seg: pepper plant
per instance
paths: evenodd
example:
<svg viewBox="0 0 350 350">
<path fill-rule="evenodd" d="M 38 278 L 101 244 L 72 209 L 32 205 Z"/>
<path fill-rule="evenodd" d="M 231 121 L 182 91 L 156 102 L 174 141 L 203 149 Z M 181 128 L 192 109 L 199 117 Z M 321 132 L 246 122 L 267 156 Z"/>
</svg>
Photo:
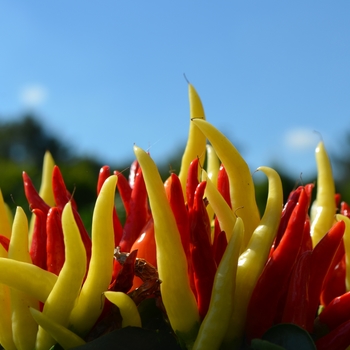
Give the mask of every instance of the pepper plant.
<svg viewBox="0 0 350 350">
<path fill-rule="evenodd" d="M 22 208 L 18 207 L 13 218 L 0 195 L 0 343 L 4 349 L 81 349 L 114 348 L 115 344 L 134 349 L 283 349 L 346 349 L 350 344 L 350 237 L 350 210 L 335 191 L 331 165 L 323 141 L 316 148 L 318 175 L 316 185 L 316 199 L 311 201 L 314 184 L 299 184 L 284 201 L 280 176 L 274 169 L 264 166 L 257 168 L 268 178 L 268 194 L 264 212 L 261 217 L 256 203 L 253 177 L 246 162 L 231 142 L 217 129 L 205 119 L 203 106 L 193 86 L 189 84 L 190 120 L 189 135 L 179 174 L 172 173 L 164 183 L 150 154 L 134 145 L 135 158 L 128 179 L 120 172 L 104 165 L 98 175 L 96 204 L 93 212 L 91 232 L 86 231 L 72 193 L 67 190 L 64 179 L 49 152 L 45 153 L 41 189 L 37 191 L 27 173 L 23 172 L 24 192 L 33 215 L 29 222 Z M 116 190 L 120 196 L 126 212 L 125 224 L 120 222 L 115 205 Z"/>
</svg>

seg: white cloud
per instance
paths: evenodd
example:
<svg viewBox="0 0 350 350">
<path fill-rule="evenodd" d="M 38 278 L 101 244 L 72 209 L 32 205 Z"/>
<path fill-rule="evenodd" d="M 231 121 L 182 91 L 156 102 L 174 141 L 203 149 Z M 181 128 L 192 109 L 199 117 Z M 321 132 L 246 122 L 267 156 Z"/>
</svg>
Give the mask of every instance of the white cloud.
<svg viewBox="0 0 350 350">
<path fill-rule="evenodd" d="M 40 85 L 30 85 L 26 86 L 21 89 L 20 98 L 22 103 L 27 106 L 32 107 L 36 107 L 42 104 L 46 101 L 47 97 L 47 90 L 44 86 Z"/>
<path fill-rule="evenodd" d="M 294 128 L 296 129 L 291 129 L 286 132 L 284 136 L 284 141 L 287 147 L 292 150 L 297 151 L 303 151 L 311 148 L 315 148 L 315 147 L 320 139 L 320 136 L 314 131 L 310 129 L 304 128 Z"/>
</svg>

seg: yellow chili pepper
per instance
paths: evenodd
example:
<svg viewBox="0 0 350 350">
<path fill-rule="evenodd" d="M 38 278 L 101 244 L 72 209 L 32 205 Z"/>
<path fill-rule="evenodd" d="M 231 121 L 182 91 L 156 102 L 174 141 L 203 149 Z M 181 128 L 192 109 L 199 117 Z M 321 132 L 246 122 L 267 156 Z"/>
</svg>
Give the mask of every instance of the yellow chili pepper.
<svg viewBox="0 0 350 350">
<path fill-rule="evenodd" d="M 216 187 L 217 183 L 218 174 L 220 166 L 220 162 L 213 147 L 207 143 L 206 147 L 207 151 L 207 175 L 215 187 Z M 207 207 L 208 216 L 210 220 L 211 222 L 214 216 L 214 211 L 211 205 L 210 200 L 207 206 Z"/>
<path fill-rule="evenodd" d="M 142 169 L 152 211 L 154 222 L 154 228 L 157 251 L 157 262 L 159 277 L 162 282 L 160 286 L 163 302 L 171 325 L 174 331 L 181 334 L 188 344 L 192 344 L 196 336 L 199 324 L 199 315 L 195 298 L 191 289 L 188 277 L 187 261 L 182 246 L 180 235 L 177 228 L 176 222 L 167 199 L 163 184 L 157 168 L 150 156 L 143 150 L 134 145 L 134 152 L 139 163 Z"/>
<path fill-rule="evenodd" d="M 280 177 L 276 171 L 267 167 L 260 167 L 257 169 L 267 174 L 269 186 L 267 202 L 265 211 L 259 225 L 254 231 L 246 249 L 240 256 L 238 260 L 236 287 L 234 299 L 234 307 L 232 317 L 225 338 L 225 345 L 229 348 L 237 349 L 241 342 L 245 324 L 247 307 L 253 290 L 266 262 L 279 225 L 282 210 L 283 200 L 283 194 L 282 185 Z"/>
<path fill-rule="evenodd" d="M 345 278 L 346 288 L 347 291 L 350 291 L 350 220 L 347 216 L 340 214 L 335 215 L 336 221 L 344 221 L 345 225 L 345 232 L 343 238 L 345 250 L 346 269 L 346 274 Z"/>
<path fill-rule="evenodd" d="M 233 232 L 230 233 L 231 238 L 219 265 L 215 276 L 210 303 L 208 311 L 202 323 L 197 337 L 192 350 L 206 349 L 211 350 L 219 349 L 224 338 L 232 313 L 234 301 L 234 297 L 236 282 L 237 262 L 244 234 L 244 225 L 242 219 L 238 217 L 235 224 Z"/>
<path fill-rule="evenodd" d="M 5 203 L 3 197 L 1 189 L 0 192 L 0 233 L 8 238 L 10 238 L 11 234 L 11 221 L 9 217 L 9 212 L 7 204 Z"/>
<path fill-rule="evenodd" d="M 55 164 L 54 160 L 50 152 L 46 150 L 44 157 L 43 164 L 42 177 L 41 184 L 39 192 L 40 197 L 50 206 L 55 206 L 55 202 L 53 190 L 52 185 L 52 177 L 53 171 Z"/>
<path fill-rule="evenodd" d="M 315 152 L 318 173 L 317 178 L 317 188 L 316 201 L 312 204 L 311 215 L 311 226 L 310 231 L 312 238 L 313 246 L 315 246 L 328 231 L 332 226 L 334 222 L 334 217 L 336 209 L 335 204 L 335 188 L 331 164 L 322 140 L 318 145 Z"/>
<path fill-rule="evenodd" d="M 92 327 L 102 312 L 104 299 L 102 293 L 107 290 L 112 278 L 114 253 L 114 240 L 113 219 L 114 201 L 116 185 L 118 179 L 116 175 L 111 175 L 104 183 L 98 196 L 93 214 L 92 227 L 92 247 L 91 258 L 88 273 L 75 307 L 72 312 L 70 319 L 70 323 L 74 331 L 83 337 Z"/>
<path fill-rule="evenodd" d="M 190 164 L 194 159 L 199 158 L 200 164 L 204 164 L 205 155 L 206 149 L 206 137 L 202 133 L 197 127 L 197 126 L 190 122 L 189 133 L 188 138 L 185 150 L 182 158 L 180 171 L 179 173 L 179 177 L 183 190 L 184 198 L 186 198 L 186 183 L 187 179 L 188 171 Z M 190 84 L 188 84 L 189 90 L 190 114 L 190 118 L 196 118 L 205 119 L 205 115 L 201 100 L 194 87 Z"/>
<path fill-rule="evenodd" d="M 34 348 L 38 325 L 32 317 L 29 311 L 29 307 L 39 308 L 39 304 L 37 300 L 23 291 L 19 291 L 15 289 L 10 289 L 11 299 L 11 315 L 13 339 L 15 344 L 18 349 L 31 350 Z M 14 219 L 11 238 L 8 253 L 8 258 L 32 264 L 28 248 L 28 223 L 26 215 L 21 207 L 17 207 Z"/>
<path fill-rule="evenodd" d="M 193 119 L 192 123 L 196 125 L 204 134 L 209 140 L 226 169 L 229 178 L 230 186 L 230 193 L 232 208 L 243 208 L 239 211 L 239 215 L 243 220 L 245 228 L 245 234 L 243 242 L 243 247 L 246 247 L 254 230 L 258 225 L 260 220 L 260 216 L 255 197 L 255 190 L 253 180 L 248 165 L 230 141 L 216 128 L 205 120 L 197 119 Z"/>
<path fill-rule="evenodd" d="M 58 323 L 54 321 L 49 317 L 37 310 L 30 308 L 30 313 L 31 311 L 32 316 L 39 325 L 48 332 L 57 343 L 61 345 L 63 349 L 72 349 L 79 346 L 86 344 L 84 340 L 74 333 L 65 327 Z"/>
<path fill-rule="evenodd" d="M 55 284 L 44 305 L 43 314 L 55 322 L 64 326 L 68 326 L 69 317 L 81 288 L 86 271 L 86 253 L 84 245 L 81 238 L 80 232 L 77 226 L 72 209 L 71 202 L 68 202 L 64 208 L 62 214 L 62 225 L 64 237 L 65 249 L 65 261 Z M 36 344 L 36 350 L 45 350 L 51 348 L 56 342 L 49 333 L 41 327 L 39 327 Z"/>
<path fill-rule="evenodd" d="M 6 284 L 0 284 L 0 316 L 1 314 L 0 321 L 0 343 L 3 348 L 9 350 L 16 350 L 16 346 L 14 343 L 12 333 L 11 308 L 11 304 L 10 289 Z M 0 247 L 0 257 L 7 260 L 7 253 L 1 244 Z"/>
<path fill-rule="evenodd" d="M 122 292 L 116 292 L 108 291 L 104 293 L 104 294 L 107 299 L 119 308 L 122 318 L 122 328 L 129 326 L 138 327 L 142 326 L 141 322 L 141 318 L 136 305 L 134 301 L 126 294 Z"/>
<path fill-rule="evenodd" d="M 207 173 L 202 169 L 202 179 L 207 182 L 205 191 L 205 195 L 208 199 L 211 205 L 215 212 L 220 225 L 221 230 L 225 231 L 227 240 L 230 240 L 236 220 L 236 216 L 235 215 L 225 200 L 209 178 Z"/>
<path fill-rule="evenodd" d="M 0 283 L 8 285 L 8 286 L 25 292 L 40 301 L 45 302 L 53 287 L 57 280 L 57 276 L 30 263 L 22 262 L 11 259 L 0 257 Z"/>
</svg>

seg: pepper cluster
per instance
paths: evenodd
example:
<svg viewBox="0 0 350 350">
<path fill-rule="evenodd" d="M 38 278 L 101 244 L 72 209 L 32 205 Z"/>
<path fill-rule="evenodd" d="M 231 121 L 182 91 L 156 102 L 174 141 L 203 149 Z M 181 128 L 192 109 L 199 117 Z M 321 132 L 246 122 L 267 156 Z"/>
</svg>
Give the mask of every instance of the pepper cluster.
<svg viewBox="0 0 350 350">
<path fill-rule="evenodd" d="M 102 167 L 97 180 L 97 196 L 90 235 L 86 230 L 73 197 L 66 187 L 61 172 L 49 153 L 45 155 L 41 190 L 37 192 L 28 174 L 23 172 L 24 191 L 34 217 L 30 226 L 22 208 L 18 207 L 12 220 L 7 206 L 0 195 L 0 344 L 6 349 L 49 349 L 57 343 L 65 349 L 78 347 L 115 329 L 143 326 L 138 307 L 144 299 L 155 298 L 181 347 L 189 349 L 236 349 L 254 347 L 275 325 L 292 324 L 302 329 L 317 349 L 346 349 L 350 344 L 350 210 L 335 192 L 331 166 L 322 140 L 316 148 L 316 159 L 318 170 L 316 199 L 312 201 L 313 184 L 302 185 L 291 192 L 284 205 L 282 186 L 279 175 L 274 169 L 263 166 L 257 169 L 267 176 L 269 186 L 265 210 L 261 218 L 256 202 L 253 178 L 248 166 L 233 144 L 218 130 L 205 119 L 202 103 L 193 86 L 189 84 L 190 110 L 191 121 L 188 140 L 178 176 L 174 173 L 163 183 L 155 163 L 147 152 L 134 145 L 135 161 L 131 166 L 129 180 L 119 171 L 112 172 L 108 166 Z M 127 220 L 122 225 L 115 207 L 116 188 L 124 205 Z"/>
</svg>

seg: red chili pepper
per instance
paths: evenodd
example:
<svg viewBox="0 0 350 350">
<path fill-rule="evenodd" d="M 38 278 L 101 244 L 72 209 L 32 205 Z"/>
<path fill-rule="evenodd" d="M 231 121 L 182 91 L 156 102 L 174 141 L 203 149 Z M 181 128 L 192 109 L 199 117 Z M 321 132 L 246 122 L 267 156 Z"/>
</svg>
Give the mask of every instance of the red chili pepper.
<svg viewBox="0 0 350 350">
<path fill-rule="evenodd" d="M 193 205 L 194 198 L 195 192 L 199 183 L 198 176 L 198 171 L 199 159 L 197 158 L 191 162 L 189 167 L 187 180 L 186 183 L 186 188 L 187 204 L 189 209 L 191 209 Z"/>
<path fill-rule="evenodd" d="M 212 248 L 214 259 L 217 265 L 218 266 L 225 251 L 228 243 L 225 231 L 221 231 L 221 229 L 218 221 L 216 217 L 215 219 L 214 224 L 214 236 Z"/>
<path fill-rule="evenodd" d="M 313 249 L 313 245 L 311 236 L 310 231 L 310 218 L 307 216 L 306 220 L 305 220 L 303 232 L 303 237 L 301 247 L 300 254 L 306 251 L 311 250 Z"/>
<path fill-rule="evenodd" d="M 327 326 L 330 331 L 336 328 L 344 322 L 350 320 L 350 291 L 333 299 L 323 310 L 318 317 L 320 323 Z"/>
<path fill-rule="evenodd" d="M 325 306 L 329 304 L 333 299 L 346 293 L 346 285 L 345 281 L 346 275 L 346 268 L 345 253 L 342 258 L 336 265 L 331 267 L 326 277 L 321 295 L 320 301 L 321 305 Z M 350 318 L 350 313 L 349 316 Z"/>
<path fill-rule="evenodd" d="M 10 240 L 9 238 L 3 235 L 0 235 L 0 243 L 6 251 L 8 251 Z"/>
<path fill-rule="evenodd" d="M 47 269 L 47 246 L 46 248 L 47 240 L 46 225 L 47 215 L 43 213 L 40 209 L 35 209 L 32 211 L 35 216 L 35 220 L 34 225 L 32 239 L 29 252 L 32 260 L 33 264 L 45 270 Z"/>
<path fill-rule="evenodd" d="M 188 260 L 190 256 L 190 232 L 188 212 L 185 204 L 185 200 L 183 194 L 180 179 L 176 174 L 172 173 L 168 179 L 164 184 L 168 200 L 176 221 L 177 227 L 179 231 L 184 251 L 186 255 Z"/>
<path fill-rule="evenodd" d="M 77 208 L 75 201 L 70 193 L 67 189 L 61 172 L 58 166 L 56 165 L 55 164 L 53 171 L 52 180 L 52 184 L 55 201 L 57 207 L 61 210 L 63 210 L 64 206 L 70 201 L 71 201 L 72 205 L 76 210 Z"/>
<path fill-rule="evenodd" d="M 336 328 L 326 335 L 317 340 L 316 340 L 315 344 L 318 350 L 345 350 L 350 344 L 350 320 L 349 320 L 339 325 L 337 328 Z"/>
<path fill-rule="evenodd" d="M 197 295 L 197 301 L 199 313 L 202 319 L 206 315 L 210 301 L 212 288 L 216 270 L 216 264 L 212 254 L 212 249 L 210 239 L 211 232 L 209 219 L 203 199 L 204 192 L 206 186 L 206 182 L 201 182 L 197 187 L 194 195 L 193 206 L 189 212 L 191 236 L 191 253 L 194 272 L 194 278 Z"/>
<path fill-rule="evenodd" d="M 113 214 L 113 219 L 114 237 L 115 247 L 118 246 L 122 236 L 123 229 L 118 216 L 117 213 L 116 209 L 114 207 Z M 97 185 L 97 195 L 99 194 L 101 189 L 104 182 L 110 175 L 110 170 L 109 166 L 103 166 L 100 170 Z"/>
<path fill-rule="evenodd" d="M 282 323 L 293 323 L 309 331 L 311 330 L 307 328 L 307 323 L 309 303 L 308 291 L 311 265 L 311 251 L 307 251 L 300 255 L 293 269 L 288 288 L 288 293 L 282 319 Z"/>
<path fill-rule="evenodd" d="M 225 168 L 223 164 L 222 163 L 219 169 L 217 181 L 217 188 L 218 190 L 221 194 L 230 207 L 231 208 L 232 208 L 230 194 L 230 190 L 229 179 Z"/>
<path fill-rule="evenodd" d="M 24 173 L 23 171 L 22 175 L 24 186 L 25 195 L 29 204 L 31 210 L 36 209 L 40 209 L 46 216 L 50 208 L 50 206 L 42 199 L 37 191 L 34 186 L 30 178 L 25 171 Z"/>
<path fill-rule="evenodd" d="M 350 218 L 350 207 L 347 203 L 343 201 L 344 202 L 341 202 L 340 208 L 340 212 L 341 214 Z"/>
<path fill-rule="evenodd" d="M 335 196 L 335 200 L 336 208 L 338 208 L 340 204 L 341 200 L 341 195 L 338 193 L 336 193 Z"/>
<path fill-rule="evenodd" d="M 139 168 L 135 179 L 134 188 L 133 186 L 130 202 L 130 212 L 126 219 L 126 221 L 124 225 L 122 237 L 119 244 L 121 252 L 129 252 L 133 244 L 140 234 L 142 229 L 149 219 L 150 215 L 147 198 L 147 193 L 146 188 L 143 177 L 141 168 Z"/>
<path fill-rule="evenodd" d="M 279 244 L 266 264 L 253 291 L 248 307 L 247 313 L 246 334 L 249 340 L 256 338 L 261 338 L 264 333 L 273 325 L 279 303 L 284 291 L 288 289 L 288 282 L 295 263 L 298 257 L 303 236 L 303 230 L 308 208 L 308 198 L 303 188 L 300 191 L 299 201 L 294 208 L 285 231 Z"/>
<path fill-rule="evenodd" d="M 130 212 L 130 204 L 132 189 L 128 181 L 123 174 L 117 171 L 114 171 L 114 174 L 118 176 L 117 188 L 123 203 L 125 210 L 126 216 L 128 216 Z"/>
<path fill-rule="evenodd" d="M 47 249 L 47 270 L 57 275 L 59 274 L 61 270 L 65 260 L 65 249 L 61 219 L 62 211 L 57 207 L 52 207 L 49 212 L 47 216 L 46 228 L 47 236 L 47 241 L 46 245 Z"/>
<path fill-rule="evenodd" d="M 135 185 L 135 181 L 140 167 L 138 161 L 136 160 L 134 160 L 131 165 L 130 167 L 129 176 L 129 185 L 131 189 L 133 189 Z"/>
<path fill-rule="evenodd" d="M 311 259 L 311 268 L 309 286 L 309 307 L 308 312 L 307 329 L 312 331 L 314 320 L 316 316 L 319 305 L 322 286 L 333 259 L 342 240 L 345 230 L 345 224 L 342 220 L 335 223 L 332 227 L 313 249 Z"/>
<path fill-rule="evenodd" d="M 281 216 L 281 218 L 278 230 L 276 236 L 273 248 L 274 251 L 277 248 L 282 237 L 285 232 L 291 215 L 298 201 L 301 192 L 303 188 L 302 186 L 299 186 L 296 190 L 292 191 L 289 196 L 286 203 L 283 208 Z"/>
</svg>

